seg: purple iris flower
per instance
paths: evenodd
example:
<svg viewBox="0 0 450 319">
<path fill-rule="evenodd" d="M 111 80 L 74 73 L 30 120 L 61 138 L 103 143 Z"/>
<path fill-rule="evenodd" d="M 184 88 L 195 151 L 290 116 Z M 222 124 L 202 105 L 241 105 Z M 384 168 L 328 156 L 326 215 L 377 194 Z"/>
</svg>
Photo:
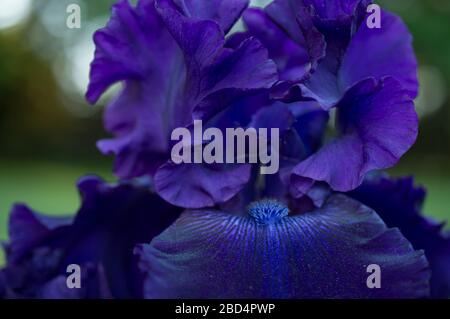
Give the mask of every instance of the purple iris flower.
<svg viewBox="0 0 450 319">
<path fill-rule="evenodd" d="M 408 150 L 417 137 L 417 117 L 412 99 L 417 95 L 416 61 L 411 46 L 411 37 L 400 19 L 390 13 L 382 12 L 382 29 L 369 29 L 365 23 L 367 1 L 276 0 L 264 10 L 247 8 L 248 0 L 140 0 L 135 8 L 123 0 L 114 5 L 109 24 L 94 35 L 96 49 L 87 96 L 88 102 L 95 103 L 111 85 L 122 82 L 122 90 L 105 109 L 104 125 L 114 138 L 97 143 L 102 153 L 116 155 L 115 173 L 123 180 L 112 186 L 95 177 L 84 177 L 78 184 L 82 197 L 81 207 L 74 218 L 55 218 L 36 213 L 23 205 L 16 205 L 10 214 L 10 241 L 5 246 L 7 265 L 0 272 L 0 295 L 11 298 L 422 298 L 449 296 L 449 240 L 439 226 L 421 216 L 419 208 L 424 196 L 423 190 L 414 188 L 410 180 L 364 179 L 369 171 L 391 167 Z M 170 160 L 171 132 L 178 127 L 192 128 L 195 119 L 201 119 L 207 127 L 280 128 L 280 169 L 277 174 L 264 176 L 259 173 L 259 164 L 175 164 Z M 66 287 L 66 267 L 71 264 L 81 265 L 83 290 L 71 290 Z M 382 285 L 375 290 L 368 287 L 368 269 L 372 264 L 381 269 Z M 328 125 L 332 110 L 336 110 L 335 137 L 328 138 Z M 247 28 L 246 32 L 230 33 L 231 29 L 243 15 Z"/>
<path fill-rule="evenodd" d="M 147 175 L 155 176 L 156 191 L 165 199 L 176 205 L 195 208 L 209 206 L 228 200 L 240 190 L 249 179 L 249 167 L 244 165 L 231 166 L 183 165 L 174 167 L 170 161 L 171 135 L 173 129 L 191 125 L 194 119 L 207 119 L 228 106 L 235 100 L 258 90 L 270 88 L 278 78 L 275 65 L 268 57 L 267 51 L 257 39 L 249 39 L 234 49 L 226 47 L 225 36 L 247 6 L 248 0 L 213 0 L 206 4 L 202 1 L 166 0 L 141 0 L 135 8 L 126 1 L 119 1 L 113 8 L 112 16 L 107 26 L 95 34 L 96 51 L 91 70 L 91 79 L 87 95 L 88 101 L 95 103 L 108 87 L 117 82 L 124 82 L 123 90 L 108 107 L 105 114 L 105 128 L 115 135 L 115 139 L 100 141 L 98 145 L 102 152 L 116 155 L 115 173 L 123 179 Z M 182 185 L 182 194 L 175 188 Z"/>
<path fill-rule="evenodd" d="M 248 9 L 244 16 L 248 31 L 239 38 L 255 36 L 268 47 L 270 57 L 276 62 L 280 75 L 280 80 L 273 88 L 273 97 L 294 101 L 314 100 L 325 110 L 335 110 L 335 136 L 314 153 L 302 160 L 292 169 L 290 181 L 293 193 L 301 197 L 317 181 L 326 182 L 336 191 L 350 191 L 361 184 L 368 171 L 392 167 L 417 139 L 418 121 L 413 102 L 418 90 L 417 65 L 411 43 L 411 36 L 400 18 L 382 10 L 381 18 L 382 28 L 368 28 L 366 9 L 370 1 L 357 0 L 328 2 L 316 0 L 276 0 L 264 9 Z"/>
<path fill-rule="evenodd" d="M 416 139 L 417 123 L 410 92 L 404 88 L 404 78 L 397 78 L 392 66 L 386 66 L 386 73 L 370 73 L 357 76 L 342 72 L 349 80 L 333 102 L 327 100 L 331 92 L 315 91 L 315 84 L 336 89 L 341 71 L 330 66 L 338 60 L 341 65 L 346 55 L 369 44 L 353 33 L 356 26 L 361 34 L 364 29 L 359 11 L 363 4 L 356 1 L 324 9 L 320 3 L 305 3 L 289 1 L 276 1 L 266 9 L 273 15 L 251 9 L 244 16 L 250 31 L 244 35 L 231 35 L 225 43 L 223 37 L 245 8 L 247 4 L 231 3 L 233 15 L 225 25 L 221 18 L 222 1 L 206 9 L 196 1 L 143 1 L 133 10 L 124 2 L 118 4 L 110 25 L 96 35 L 97 53 L 93 65 L 89 98 L 95 83 L 97 61 L 104 62 L 105 46 L 100 35 L 112 33 L 115 26 L 127 27 L 129 21 L 123 18 L 116 21 L 121 12 L 133 12 L 137 20 L 158 21 L 157 28 L 149 29 L 141 21 L 133 31 L 145 35 L 164 34 L 154 45 L 166 40 L 182 70 L 177 73 L 172 69 L 163 71 L 148 61 L 173 61 L 150 50 L 140 50 L 134 55 L 143 58 L 146 74 L 136 77 L 104 77 L 112 82 L 125 81 L 125 89 L 107 110 L 105 125 L 119 138 L 99 144 L 102 151 L 117 153 L 118 176 L 132 177 L 148 174 L 154 175 L 157 192 L 169 202 L 190 208 L 220 205 L 219 211 L 188 211 L 164 233 L 147 246 L 139 246 L 136 250 L 141 259 L 141 268 L 146 274 L 145 297 L 249 297 L 331 297 L 344 296 L 363 297 L 378 296 L 368 292 L 361 277 L 356 276 L 354 281 L 345 279 L 344 271 L 352 265 L 368 264 L 364 258 L 377 260 L 377 251 L 358 249 L 360 240 L 369 242 L 374 238 L 381 238 L 383 251 L 392 253 L 390 268 L 398 270 L 402 264 L 407 277 L 416 276 L 413 286 L 398 290 L 394 286 L 378 294 L 386 297 L 403 296 L 422 297 L 427 295 L 427 266 L 422 254 L 413 250 L 400 233 L 388 230 L 381 221 L 371 213 L 373 226 L 361 239 L 349 232 L 355 246 L 330 256 L 310 255 L 324 274 L 323 279 L 314 272 L 303 278 L 287 266 L 294 263 L 296 267 L 306 267 L 312 261 L 286 252 L 298 250 L 302 255 L 301 240 L 288 242 L 293 246 L 283 251 L 278 239 L 297 235 L 300 240 L 309 229 L 305 211 L 312 210 L 315 215 L 324 214 L 322 227 L 310 238 L 310 243 L 326 241 L 329 232 L 325 216 L 331 211 L 350 216 L 342 224 L 360 225 L 354 208 L 345 197 L 327 198 L 330 192 L 326 186 L 311 188 L 315 181 L 325 181 L 336 190 L 348 190 L 358 187 L 367 171 L 392 166 Z M 177 126 L 188 126 L 194 118 L 207 119 L 210 126 L 229 127 L 238 124 L 244 127 L 280 127 L 283 133 L 282 156 L 285 168 L 276 176 L 266 178 L 263 187 L 256 171 L 247 166 L 222 167 L 201 165 L 176 165 L 167 160 L 169 131 Z M 196 51 L 191 48 L 199 43 L 191 38 L 200 33 L 196 27 L 200 22 L 205 25 L 218 24 L 222 29 L 218 47 L 231 52 L 242 50 L 249 42 L 255 43 L 262 58 L 251 61 L 251 66 L 271 65 L 251 79 L 265 85 L 253 85 L 249 91 L 240 79 L 249 69 L 235 68 L 242 75 L 231 78 L 240 81 L 221 92 L 205 93 L 206 102 L 192 96 L 192 84 L 203 71 L 204 60 L 196 61 L 196 72 L 190 72 L 191 61 L 196 59 Z M 330 273 L 326 271 L 326 260 L 339 257 L 348 262 L 342 264 L 342 279 L 348 283 L 341 291 L 337 286 L 323 291 L 315 292 L 311 285 L 327 287 Z M 247 245 L 243 238 L 254 239 L 261 231 L 273 245 L 268 248 L 255 242 L 255 250 L 262 260 L 252 263 L 251 254 L 233 256 L 233 250 L 226 244 L 235 243 L 237 252 Z M 172 103 L 143 100 L 143 91 L 159 97 L 169 90 L 154 86 L 156 91 L 151 91 L 141 83 L 157 84 L 153 75 L 166 76 Z M 322 145 L 330 107 L 338 108 L 338 142 Z M 406 41 L 388 49 L 399 55 L 406 50 L 412 57 L 413 63 L 408 66 L 408 75 L 417 71 L 406 28 L 399 21 L 393 31 L 406 32 Z M 263 282 L 277 258 L 286 258 L 286 269 L 279 271 L 280 283 L 293 283 L 290 288 L 280 284 L 268 289 L 274 282 Z M 274 223 L 257 223 L 258 208 L 251 218 L 244 213 L 250 201 L 270 212 L 275 211 Z M 159 123 L 175 122 L 166 126 L 142 124 L 143 128 L 152 132 L 148 135 L 135 134 L 139 121 L 153 119 L 155 115 L 170 114 Z M 154 155 L 140 157 L 153 147 L 154 139 L 165 145 L 157 162 Z M 235 260 L 243 260 L 239 273 L 255 275 L 244 281 L 236 272 L 227 272 Z M 230 286 L 211 287 L 210 277 L 229 278 Z M 273 74 L 273 66 L 254 37 L 258 38 L 266 47 L 278 70 L 278 79 Z M 385 236 L 404 248 L 401 254 L 382 240 L 384 232 L 397 234 Z M 213 72 L 212 80 L 221 79 L 221 71 L 234 68 L 219 66 L 205 69 Z M 141 88 L 138 101 L 126 89 L 130 84 Z M 145 36 L 124 41 L 146 48 Z M 246 66 L 245 54 L 231 60 L 240 67 Z M 263 24 L 251 23 L 253 13 L 261 14 Z M 212 229 L 224 237 L 212 244 Z M 301 170 L 305 166 L 314 166 L 311 176 Z M 136 146 L 134 137 L 143 139 L 145 147 Z M 174 72 L 182 81 L 178 87 L 171 76 Z M 202 38 L 205 48 L 214 36 Z M 128 129 L 120 132 L 112 128 L 117 124 Z M 274 260 L 268 257 L 267 249 L 275 251 Z M 135 116 L 129 114 L 132 108 L 139 108 Z M 124 125 L 124 119 L 131 117 L 131 125 Z M 164 134 L 158 141 L 150 134 Z M 405 284 L 405 277 L 398 277 L 400 286 Z M 267 197 L 278 198 L 275 202 L 265 202 Z M 280 210 L 293 216 L 277 216 Z M 386 34 L 378 32 L 376 42 Z M 347 166 L 339 165 L 338 160 L 345 161 Z M 355 269 L 362 277 L 364 269 Z M 146 55 L 155 56 L 153 60 L 145 59 Z M 298 101 L 315 99 L 316 103 Z M 265 32 L 274 37 L 267 40 Z M 355 259 L 342 257 L 347 253 Z M 333 77 L 321 76 L 333 72 Z M 346 173 L 336 174 L 336 168 Z M 125 61 L 131 60 L 127 52 Z M 330 255 L 334 248 L 330 242 Z M 199 247 L 211 248 L 203 251 Z"/>
<path fill-rule="evenodd" d="M 4 298 L 121 298 L 142 297 L 140 273 L 136 267 L 132 251 L 135 245 L 144 242 L 148 242 L 172 223 L 180 214 L 181 210 L 167 203 L 149 191 L 149 185 L 125 182 L 115 185 L 107 184 L 97 177 L 85 177 L 79 181 L 78 186 L 82 199 L 82 204 L 76 215 L 72 218 L 53 217 L 34 212 L 25 205 L 15 205 L 11 212 L 9 224 L 9 241 L 5 246 L 7 261 L 6 267 L 0 271 L 0 277 L 3 282 Z M 82 277 L 82 289 L 69 289 L 66 284 L 67 266 L 73 264 L 80 265 Z"/>
</svg>

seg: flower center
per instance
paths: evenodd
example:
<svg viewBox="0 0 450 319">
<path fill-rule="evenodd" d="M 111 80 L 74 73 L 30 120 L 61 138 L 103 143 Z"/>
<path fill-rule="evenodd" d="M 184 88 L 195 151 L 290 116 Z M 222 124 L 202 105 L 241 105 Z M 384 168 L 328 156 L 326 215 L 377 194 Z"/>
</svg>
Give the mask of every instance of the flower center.
<svg viewBox="0 0 450 319">
<path fill-rule="evenodd" d="M 257 201 L 250 204 L 248 208 L 248 213 L 258 224 L 262 225 L 266 225 L 276 223 L 288 215 L 289 209 L 285 205 L 281 203 L 276 200 L 270 199 L 262 199 L 264 200 Z"/>
</svg>

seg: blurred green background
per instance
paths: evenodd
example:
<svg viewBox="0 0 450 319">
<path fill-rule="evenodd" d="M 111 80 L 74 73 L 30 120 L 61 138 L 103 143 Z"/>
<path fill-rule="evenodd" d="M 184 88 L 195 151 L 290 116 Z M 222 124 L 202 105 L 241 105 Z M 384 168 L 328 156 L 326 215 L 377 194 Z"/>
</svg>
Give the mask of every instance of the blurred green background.
<svg viewBox="0 0 450 319">
<path fill-rule="evenodd" d="M 83 97 L 88 81 L 89 64 L 93 56 L 94 47 L 91 39 L 94 31 L 106 23 L 114 0 L 0 0 L 0 209 L 0 241 L 7 238 L 7 219 L 11 205 L 16 202 L 25 202 L 36 210 L 53 214 L 75 212 L 79 204 L 75 183 L 78 178 L 86 174 L 97 174 L 108 180 L 115 180 L 111 174 L 112 160 L 100 155 L 95 146 L 96 140 L 105 136 L 101 122 L 101 107 L 88 106 Z M 414 35 L 414 44 L 420 64 L 421 94 L 417 101 L 417 109 L 421 119 L 419 140 L 414 147 L 390 173 L 394 175 L 414 175 L 418 184 L 426 186 L 428 190 L 425 213 L 444 221 L 450 219 L 449 197 L 450 193 L 450 112 L 450 1 L 438 0 L 396 0 L 392 1 L 378 1 L 382 6 L 401 15 Z M 82 25 L 80 29 L 67 29 L 66 24 L 66 6 L 75 2 L 81 6 Z M 261 5 L 268 1 L 253 1 Z M 0 252 L 0 265 L 4 259 Z"/>
</svg>

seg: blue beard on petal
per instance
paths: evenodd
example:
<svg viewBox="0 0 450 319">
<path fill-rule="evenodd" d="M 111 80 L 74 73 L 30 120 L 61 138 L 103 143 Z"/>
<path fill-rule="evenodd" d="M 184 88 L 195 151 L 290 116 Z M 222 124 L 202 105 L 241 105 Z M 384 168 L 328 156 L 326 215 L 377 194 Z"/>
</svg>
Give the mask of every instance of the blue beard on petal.
<svg viewBox="0 0 450 319">
<path fill-rule="evenodd" d="M 287 207 L 276 200 L 264 199 L 251 204 L 246 215 L 234 215 L 222 211 L 208 210 L 187 211 L 162 234 L 154 238 L 150 244 L 138 245 L 135 250 L 141 270 L 145 275 L 144 288 L 144 297 L 149 298 L 334 298 L 420 298 L 429 296 L 429 273 L 428 264 L 423 252 L 415 251 L 397 229 L 388 229 L 378 216 L 370 209 L 343 195 L 332 195 L 320 209 L 299 215 L 289 216 Z M 382 280 L 380 289 L 369 289 L 367 267 L 373 264 L 380 265 Z"/>
<path fill-rule="evenodd" d="M 272 224 L 276 223 L 280 221 L 289 214 L 289 209 L 283 204 L 275 200 L 269 199 L 265 199 L 253 203 L 249 205 L 248 211 L 249 215 L 255 220 L 257 224 L 264 225 Z"/>
</svg>

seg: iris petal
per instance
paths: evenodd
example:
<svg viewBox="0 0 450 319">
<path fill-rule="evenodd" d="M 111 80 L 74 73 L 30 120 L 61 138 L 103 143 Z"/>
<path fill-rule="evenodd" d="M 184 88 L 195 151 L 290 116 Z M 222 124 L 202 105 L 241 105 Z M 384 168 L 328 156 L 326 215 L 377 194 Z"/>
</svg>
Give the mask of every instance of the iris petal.
<svg viewBox="0 0 450 319">
<path fill-rule="evenodd" d="M 246 164 L 189 164 L 177 165 L 172 163 L 168 163 L 159 168 L 155 176 L 155 185 L 158 192 L 164 199 L 171 203 L 183 203 L 183 207 L 188 208 L 212 207 L 217 203 L 221 203 L 230 199 L 240 191 L 250 179 L 250 174 L 251 166 Z"/>
<path fill-rule="evenodd" d="M 112 296 L 118 298 L 140 297 L 141 291 L 139 275 L 135 265 L 132 250 L 136 244 L 150 240 L 160 233 L 180 215 L 181 209 L 170 205 L 148 190 L 148 186 L 125 182 L 118 185 L 110 185 L 96 177 L 84 177 L 78 184 L 82 199 L 82 204 L 75 217 L 70 219 L 52 218 L 37 214 L 22 205 L 15 206 L 10 217 L 10 242 L 5 245 L 7 260 L 7 266 L 0 271 L 7 297 L 44 298 L 64 298 L 69 297 L 92 298 L 108 298 Z M 75 292 L 70 292 L 62 278 L 67 278 L 66 267 L 72 263 L 80 266 L 85 289 Z"/>
<path fill-rule="evenodd" d="M 106 109 L 104 117 L 105 128 L 115 135 L 115 139 L 101 141 L 98 145 L 101 151 L 107 154 L 116 154 L 115 173 L 121 177 L 126 178 L 152 173 L 161 163 L 161 156 L 165 161 L 169 147 L 169 130 L 175 125 L 185 124 L 190 120 L 185 117 L 187 113 L 180 110 L 178 118 L 174 117 L 175 108 L 178 104 L 177 96 L 180 96 L 182 83 L 187 76 L 182 53 L 165 27 L 154 7 L 154 1 L 140 1 L 135 9 L 126 1 L 121 1 L 114 5 L 111 18 L 107 26 L 95 33 L 96 52 L 91 67 L 90 83 L 86 97 L 91 103 L 95 102 L 109 86 L 124 80 L 124 88 Z M 121 70 L 116 74 L 112 74 L 116 69 Z"/>
<path fill-rule="evenodd" d="M 395 77 L 405 88 L 408 94 L 412 98 L 416 98 L 418 91 L 417 62 L 412 45 L 412 37 L 407 28 L 400 18 L 386 11 L 382 11 L 381 19 L 382 27 L 370 29 L 366 23 L 362 23 L 352 40 L 343 59 L 339 75 L 339 78 L 342 88 L 347 88 L 368 77 L 381 78 L 387 76 Z"/>
<path fill-rule="evenodd" d="M 250 35 L 255 36 L 268 48 L 270 56 L 277 64 L 280 75 L 280 80 L 289 82 L 292 85 L 297 83 L 304 79 L 314 72 L 319 60 L 323 58 L 325 54 L 325 42 L 323 37 L 314 26 L 308 13 L 305 7 L 294 1 L 277 0 L 270 4 L 264 11 L 259 9 L 248 9 L 244 15 L 244 19 Z M 279 87 L 286 87 L 286 84 L 278 84 Z"/>
<path fill-rule="evenodd" d="M 319 16 L 324 20 L 335 20 L 347 18 L 347 19 L 351 19 L 355 12 L 357 5 L 361 2 L 367 2 L 369 1 L 355 0 L 336 0 L 332 1 L 322 0 L 303 0 L 305 5 L 311 5 L 315 8 L 315 13 Z"/>
<path fill-rule="evenodd" d="M 399 159 L 415 142 L 418 132 L 418 118 L 412 101 L 408 96 L 407 92 L 398 81 L 392 78 L 386 78 L 379 81 L 368 79 L 359 83 L 349 90 L 338 104 L 338 125 L 341 132 L 336 139 L 326 144 L 317 152 L 296 166 L 293 171 L 296 183 L 300 183 L 302 179 L 320 181 L 326 181 L 335 191 L 349 191 L 356 188 L 361 184 L 366 173 L 372 170 L 388 168 L 396 164 Z"/>
<path fill-rule="evenodd" d="M 135 250 L 140 259 L 140 267 L 146 275 L 145 297 L 150 298 L 380 298 L 403 297 L 407 298 L 426 297 L 429 292 L 428 281 L 429 277 L 428 264 L 423 252 L 414 250 L 398 229 L 388 229 L 378 216 L 368 208 L 342 195 L 333 195 L 320 210 L 301 215 L 285 217 L 277 204 L 276 220 L 269 218 L 273 222 L 260 224 L 252 216 L 242 217 L 216 211 L 187 211 L 171 226 L 148 245 L 140 245 Z M 381 289 L 369 289 L 366 284 L 367 277 L 366 266 L 377 263 L 381 268 Z"/>
<path fill-rule="evenodd" d="M 206 1 L 190 0 L 173 0 L 182 10 L 186 16 L 194 16 L 202 20 L 213 20 L 218 23 L 226 35 L 240 17 L 242 13 L 247 7 L 249 3 L 249 0 L 210 0 Z"/>
<path fill-rule="evenodd" d="M 174 129 L 191 125 L 194 119 L 208 120 L 233 104 L 236 99 L 254 94 L 258 90 L 269 89 L 278 79 L 275 63 L 269 59 L 267 51 L 258 40 L 249 38 L 233 49 L 226 46 L 225 34 L 247 6 L 247 1 L 241 0 L 225 1 L 215 0 L 210 2 L 183 0 L 140 0 L 135 8 L 126 1 L 119 1 L 113 8 L 113 14 L 107 26 L 95 34 L 96 51 L 91 70 L 91 79 L 87 95 L 88 100 L 94 104 L 110 85 L 124 81 L 124 88 L 106 109 L 104 119 L 106 129 L 113 134 L 114 138 L 98 142 L 98 147 L 103 153 L 116 155 L 114 172 L 122 179 L 158 174 L 158 168 L 170 165 L 171 134 Z M 195 207 L 201 206 L 204 200 L 187 177 L 183 179 L 188 183 L 185 192 L 192 190 L 188 202 L 182 200 L 186 197 L 172 197 L 181 200 L 173 203 L 179 206 L 192 207 L 192 202 L 196 201 Z M 243 185 L 223 185 L 222 187 L 237 190 Z M 159 189 L 166 189 L 173 179 L 167 179 Z M 228 193 L 224 193 L 224 197 L 214 197 L 221 202 L 228 200 Z M 232 177 L 222 176 L 223 181 L 237 181 Z M 189 168 L 184 167 L 179 170 L 188 172 Z M 206 174 L 202 174 L 206 180 L 210 177 Z M 231 171 L 223 170 L 224 175 Z M 171 197 L 164 193 L 165 198 Z"/>
<path fill-rule="evenodd" d="M 17 204 L 12 208 L 9 220 L 8 230 L 10 242 L 7 246 L 8 254 L 8 259 L 14 262 L 20 260 L 29 250 L 34 248 L 39 243 L 50 235 L 53 230 L 72 224 L 72 217 L 65 217 L 47 216 L 33 211 L 25 205 Z"/>
<path fill-rule="evenodd" d="M 424 188 L 414 186 L 414 179 L 411 177 L 397 178 L 389 178 L 385 176 L 377 176 L 366 179 L 364 183 L 358 188 L 349 194 L 349 195 L 374 209 L 386 223 L 389 227 L 397 227 L 401 230 L 403 235 L 409 240 L 415 249 L 423 249 L 429 261 L 432 270 L 431 283 L 431 293 L 433 298 L 448 298 L 450 295 L 450 234 L 443 231 L 444 223 L 438 223 L 422 214 L 422 207 L 426 196 L 426 192 Z"/>
</svg>

